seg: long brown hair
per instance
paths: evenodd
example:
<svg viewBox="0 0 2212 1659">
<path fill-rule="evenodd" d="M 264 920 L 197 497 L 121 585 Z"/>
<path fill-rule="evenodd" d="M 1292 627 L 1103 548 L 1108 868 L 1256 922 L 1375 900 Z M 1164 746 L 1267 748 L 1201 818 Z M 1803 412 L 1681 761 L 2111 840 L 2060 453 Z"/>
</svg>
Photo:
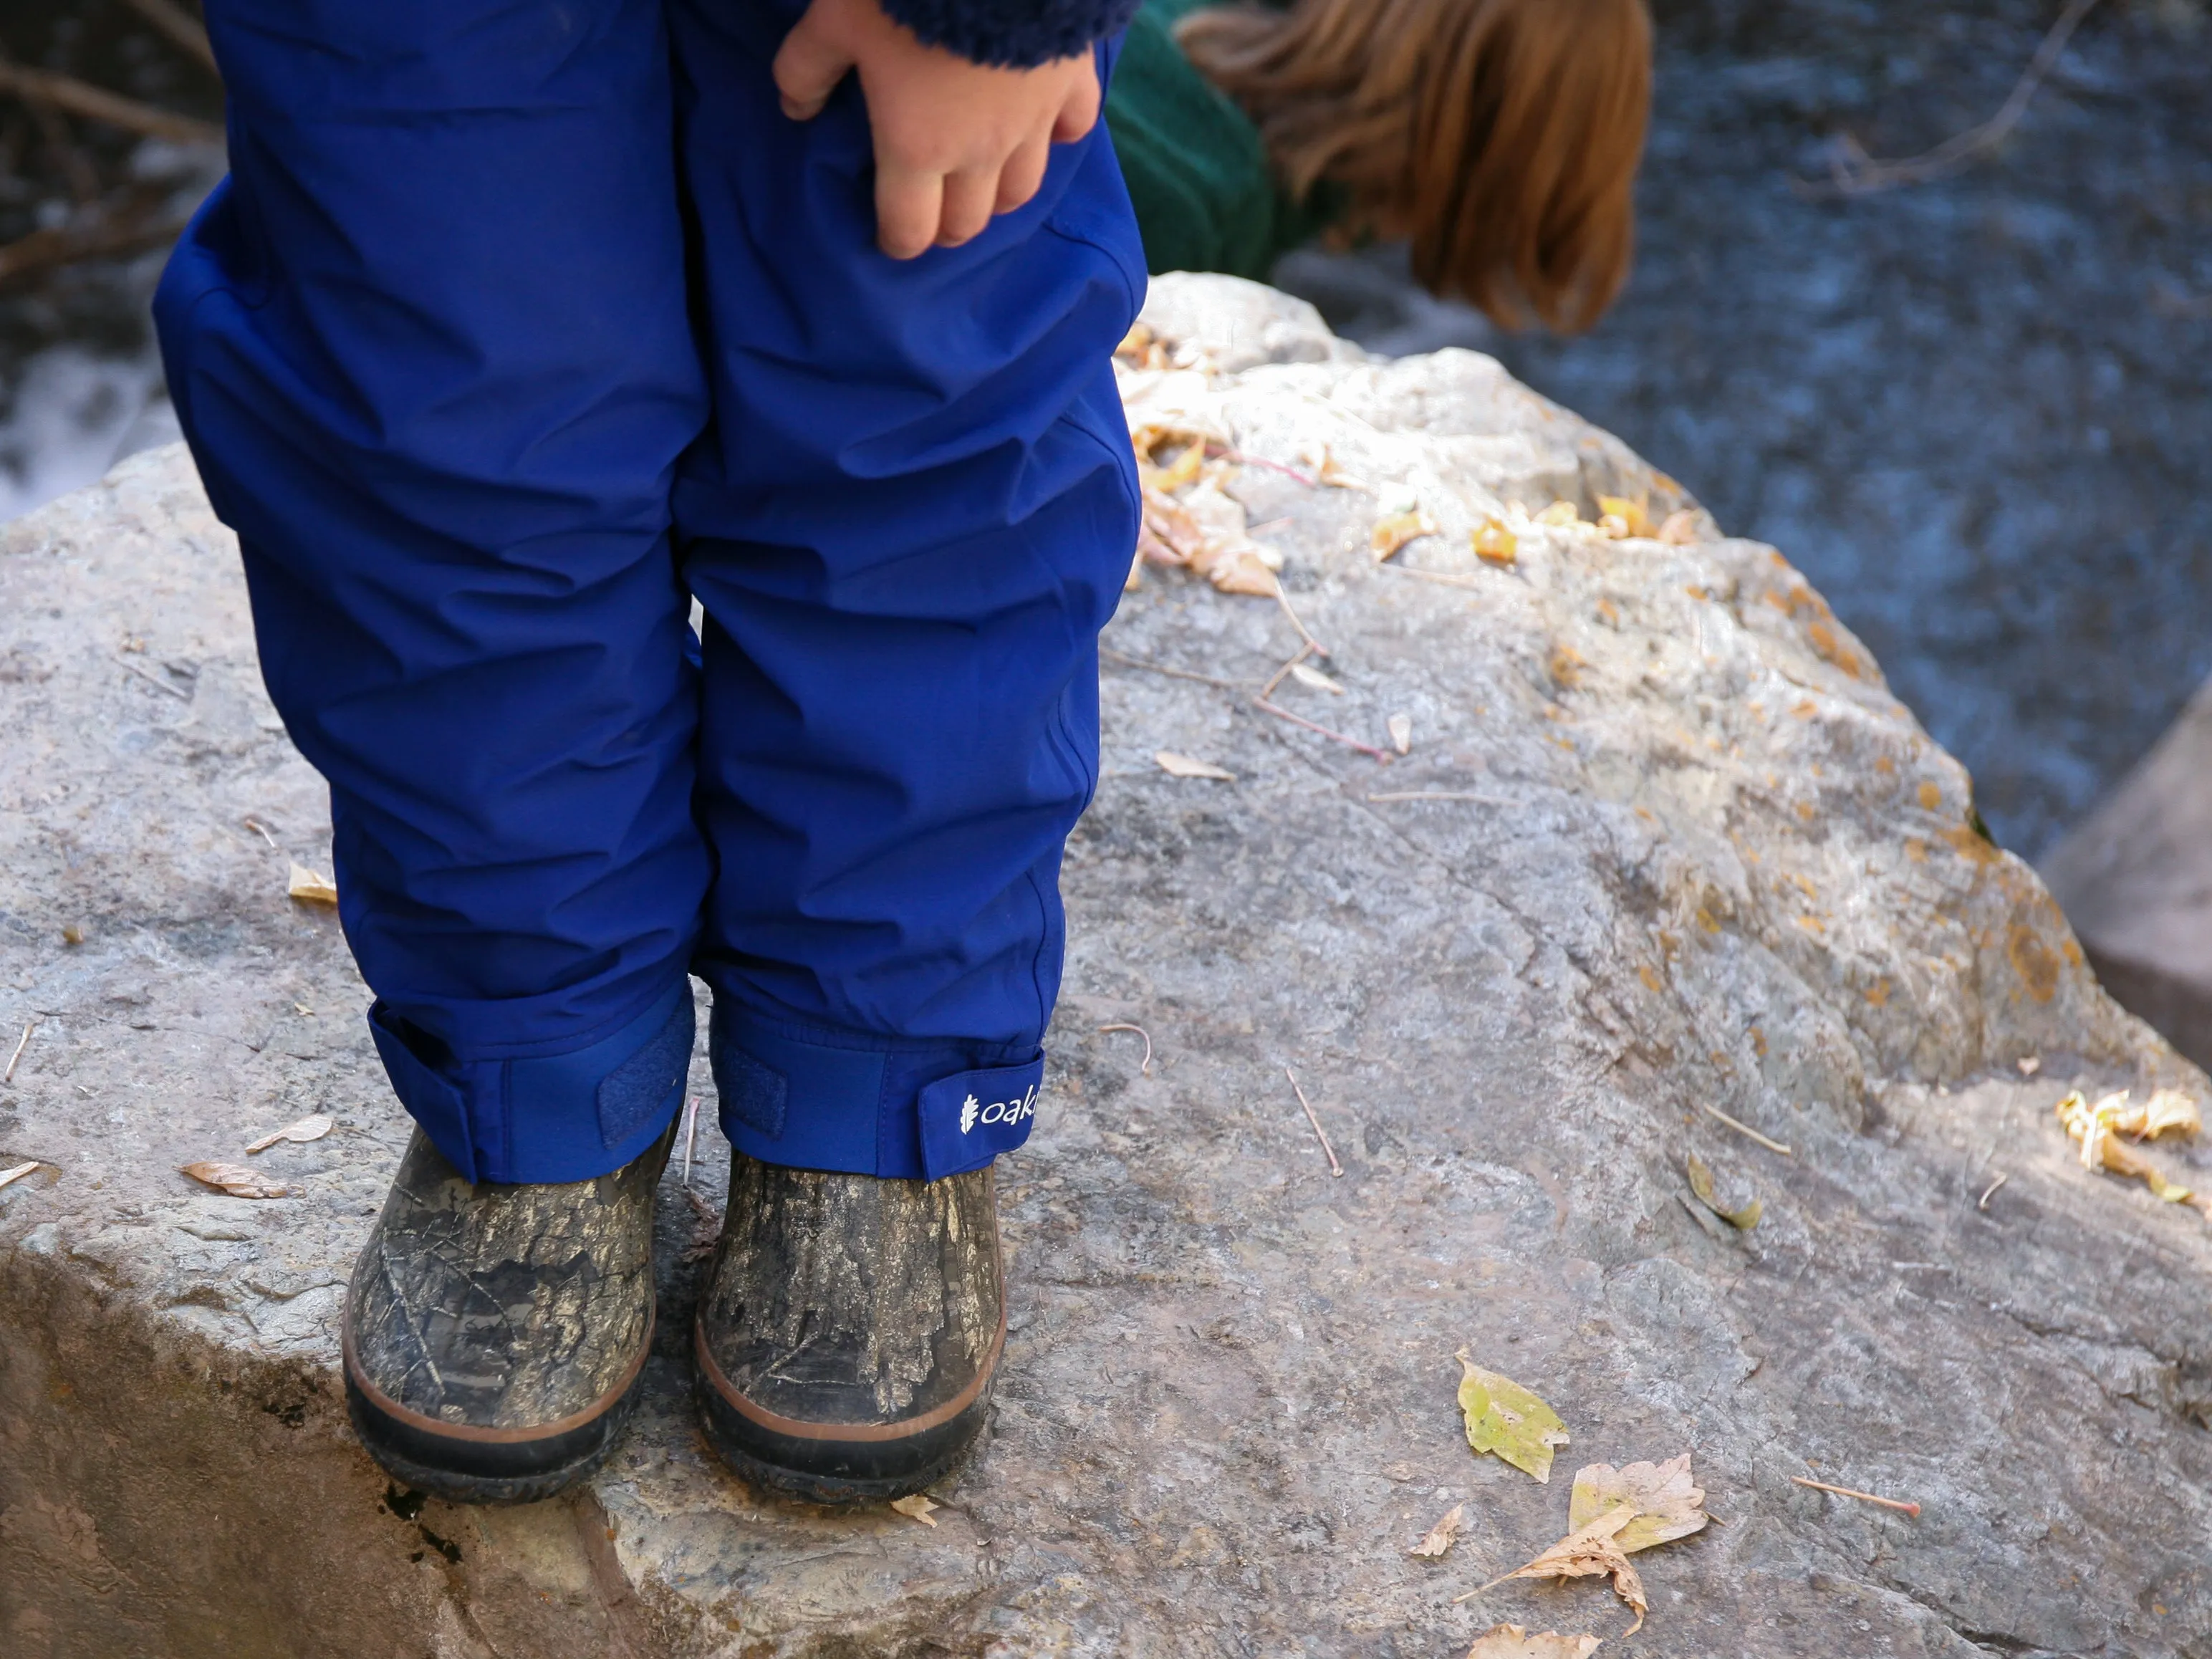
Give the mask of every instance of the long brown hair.
<svg viewBox="0 0 2212 1659">
<path fill-rule="evenodd" d="M 1246 4 L 1199 10 L 1182 21 L 1176 36 L 1194 65 L 1253 117 L 1284 186 L 1301 201 L 1326 180 L 1349 194 L 1349 231 L 1410 238 L 1414 275 L 1434 293 L 1465 296 L 1507 327 L 1534 317 L 1562 332 L 1588 328 L 1607 309 L 1626 280 L 1633 246 L 1632 182 L 1642 149 L 1650 97 L 1651 24 L 1643 0 L 1298 0 L 1286 11 Z"/>
</svg>

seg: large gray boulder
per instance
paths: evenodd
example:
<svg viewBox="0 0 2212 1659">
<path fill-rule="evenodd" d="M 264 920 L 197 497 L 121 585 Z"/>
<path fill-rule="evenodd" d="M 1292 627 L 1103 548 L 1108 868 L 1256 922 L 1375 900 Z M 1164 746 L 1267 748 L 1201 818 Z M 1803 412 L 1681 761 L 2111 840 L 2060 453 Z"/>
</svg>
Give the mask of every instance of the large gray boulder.
<svg viewBox="0 0 2212 1659">
<path fill-rule="evenodd" d="M 2198 1064 L 2212 1063 L 2212 684 L 2200 689 L 2149 754 L 2128 773 L 2096 811 L 2053 849 L 2042 871 L 2081 940 L 2092 965 L 2116 997 L 2154 1024 Z"/>
<path fill-rule="evenodd" d="M 1623 448 L 1469 353 L 1375 361 L 1333 341 L 1304 307 L 1226 278 L 1158 283 L 1147 317 L 1184 367 L 1127 373 L 1133 411 L 1213 430 L 1249 459 L 1235 484 L 1342 692 L 1286 679 L 1277 705 L 1389 754 L 1389 763 L 1255 707 L 1251 696 L 1298 647 L 1285 608 L 1152 570 L 1109 634 L 1104 777 L 1067 860 L 1073 955 L 1036 1139 L 1003 1168 L 1012 1280 L 1007 1371 L 993 1431 L 933 1519 L 794 1509 L 723 1474 L 690 1426 L 684 1330 L 723 1147 L 703 1128 L 691 1201 L 664 1191 L 663 1333 L 641 1426 L 587 1492 L 526 1510 L 462 1511 L 390 1489 L 349 1438 L 336 1376 L 341 1286 L 407 1132 L 363 1036 L 364 996 L 329 914 L 287 900 L 289 862 L 323 863 L 324 800 L 261 694 L 234 554 L 177 450 L 147 454 L 0 538 L 0 1043 L 38 1022 L 0 1103 L 0 1161 L 43 1164 L 0 1194 L 0 1643 L 10 1659 L 848 1655 L 1450 1655 L 1496 1620 L 1618 1637 L 1627 1620 L 1600 1584 L 1480 1586 L 1560 1535 L 1574 1468 L 1689 1454 L 1720 1525 L 1639 1556 L 1652 1613 L 1626 1648 L 1652 1655 L 2212 1655 L 2212 1238 L 2197 1212 L 2080 1167 L 2051 1112 L 2063 1091 L 2207 1082 L 2100 991 L 2035 874 L 1974 833 L 1967 778 L 1887 692 L 1875 665 L 1780 556 L 1688 518 L 1690 545 L 1531 522 L 1510 505 L 1680 495 Z M 1459 1349 L 1542 1394 L 1573 1433 L 1549 1486 L 1468 1449 L 1455 1401 Z M 295 1194 L 259 1202 L 210 1194 L 176 1172 L 312 1110 L 337 1118 L 332 1136 L 258 1156 Z M 1682 1171 L 1694 1152 L 1765 1209 L 1741 1234 L 1689 1198 Z M 1378 568 L 1367 543 L 1379 511 L 1415 501 L 1441 528 Z M 1517 528 L 1513 568 L 1478 562 L 1468 532 L 1493 515 Z M 1919 1502 L 1918 1519 L 1794 1486 L 1799 1475 Z M 1440 1561 L 1406 1547 L 1458 1502 L 1467 1528 Z M 1231 781 L 1170 776 L 1158 750 L 1215 763 Z M 1325 1159 L 1285 1070 L 1301 1082 L 1343 1170 Z M 1307 483 L 1322 453 L 1367 489 Z M 2182 1182 L 2202 1158 L 2156 1153 Z"/>
</svg>

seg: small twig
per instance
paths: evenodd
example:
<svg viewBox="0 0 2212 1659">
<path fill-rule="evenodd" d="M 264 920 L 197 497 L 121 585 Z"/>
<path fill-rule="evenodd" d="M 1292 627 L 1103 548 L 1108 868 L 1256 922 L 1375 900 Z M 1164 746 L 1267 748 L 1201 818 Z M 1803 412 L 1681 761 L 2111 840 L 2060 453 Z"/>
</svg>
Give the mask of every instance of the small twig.
<svg viewBox="0 0 2212 1659">
<path fill-rule="evenodd" d="M 1850 197 L 1871 193 L 1898 185 L 1927 182 L 1956 174 L 2002 143 L 2020 119 L 2072 34 L 2098 0 L 2072 0 L 2049 30 L 2009 95 L 1993 116 L 1918 156 L 1883 161 L 1863 155 L 1838 155 L 1831 165 L 1831 179 L 1825 184 L 1796 178 L 1792 182 L 1802 194 Z"/>
<path fill-rule="evenodd" d="M 33 1160 L 0 1172 L 0 1188 L 3 1188 L 33 1173 L 43 1165 L 40 1161 Z"/>
<path fill-rule="evenodd" d="M 267 829 L 255 817 L 250 815 L 242 819 L 243 824 L 260 836 L 273 850 L 278 850 L 278 844 Z"/>
<path fill-rule="evenodd" d="M 1308 629 L 1291 606 L 1279 576 L 1273 584 L 1273 596 L 1309 651 L 1324 659 L 1330 657 L 1328 650 L 1318 641 Z"/>
<path fill-rule="evenodd" d="M 3 1073 L 0 1073 L 0 1085 L 11 1084 L 14 1073 L 37 1024 L 36 1020 L 27 1023 Z"/>
<path fill-rule="evenodd" d="M 1333 1176 L 1340 1177 L 1344 1171 L 1302 1087 L 1289 1067 L 1285 1066 L 1285 1076 L 1290 1081 L 1328 1161 Z"/>
<path fill-rule="evenodd" d="M 1101 645 L 1099 649 L 1102 659 L 1124 666 L 1147 671 L 1171 678 L 1204 684 L 1223 690 L 1242 692 L 1248 689 L 1245 684 L 1140 659 Z"/>
<path fill-rule="evenodd" d="M 1144 1054 L 1140 1065 L 1140 1076 L 1149 1078 L 1152 1054 L 1152 1043 L 1148 1033 L 1140 1025 L 1127 1023 L 1117 1023 L 1102 1025 L 1097 1029 L 1101 1033 L 1127 1032 L 1137 1034 L 1143 1037 L 1145 1044 Z"/>
<path fill-rule="evenodd" d="M 1893 1499 L 1852 1489 L 1830 1485 L 1800 1476 L 1790 1477 L 1795 1484 L 1814 1490 L 1867 1502 L 1917 1518 L 1921 1512 L 1921 1505 L 1916 1502 Z"/>
<path fill-rule="evenodd" d="M 1257 694 L 1258 700 L 1264 702 L 1272 699 L 1275 691 L 1285 678 L 1312 653 L 1311 647 L 1304 647 L 1289 660 L 1281 665 Z"/>
<path fill-rule="evenodd" d="M 2001 1172 L 1981 1194 L 1977 1206 L 1978 1210 L 1986 1212 L 1990 1200 L 1994 1194 L 2009 1180 L 2008 1173 Z"/>
<path fill-rule="evenodd" d="M 119 655 L 115 659 L 118 665 L 155 688 L 183 701 L 191 702 L 190 694 L 159 678 Z"/>
<path fill-rule="evenodd" d="M 1263 698 L 1255 698 L 1254 706 L 1269 714 L 1352 748 L 1370 757 L 1381 763 L 1389 765 L 1394 757 L 1388 751 L 1304 718 Z"/>
<path fill-rule="evenodd" d="M 204 27 L 170 0 L 126 0 L 155 28 L 210 70 L 219 71 Z"/>
<path fill-rule="evenodd" d="M 64 75 L 0 61 L 0 94 L 11 94 L 33 106 L 44 105 L 143 135 L 182 143 L 216 145 L 224 142 L 224 131 L 216 125 L 166 111 Z"/>
<path fill-rule="evenodd" d="M 699 1096 L 690 1096 L 687 1110 L 687 1127 L 685 1152 L 680 1183 L 689 1191 L 697 1126 L 697 1114 L 700 1099 Z"/>
<path fill-rule="evenodd" d="M 125 256 L 168 245 L 179 234 L 189 220 L 176 216 L 154 221 L 111 218 L 95 213 L 80 222 L 31 233 L 0 246 L 0 283 L 88 259 Z"/>
<path fill-rule="evenodd" d="M 1782 1156 L 1793 1157 L 1791 1148 L 1765 1135 L 1701 1099 L 1698 1103 L 1710 1115 L 1725 1125 L 1765 1147 Z"/>
<path fill-rule="evenodd" d="M 89 207 L 97 202 L 100 191 L 98 173 L 58 111 L 50 104 L 30 100 L 27 106 L 41 142 L 64 177 L 72 198 L 80 209 Z M 28 235 L 12 246 L 32 240 Z"/>
<path fill-rule="evenodd" d="M 1286 465 L 1210 441 L 1209 453 L 1218 447 L 1220 458 L 1239 465 L 1251 465 L 1274 471 L 1293 479 L 1309 489 L 1318 489 L 1322 482 L 1317 477 Z"/>
</svg>

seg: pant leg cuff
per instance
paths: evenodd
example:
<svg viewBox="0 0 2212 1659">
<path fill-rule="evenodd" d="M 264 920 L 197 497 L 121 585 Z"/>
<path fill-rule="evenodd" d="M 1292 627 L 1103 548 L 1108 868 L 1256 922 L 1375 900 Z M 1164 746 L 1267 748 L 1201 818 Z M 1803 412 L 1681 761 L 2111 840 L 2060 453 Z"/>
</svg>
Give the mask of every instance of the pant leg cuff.
<svg viewBox="0 0 2212 1659">
<path fill-rule="evenodd" d="M 465 1061 L 378 1000 L 368 1013 L 372 1035 L 397 1094 L 427 1135 L 465 1178 L 473 1182 L 557 1184 L 588 1180 L 623 1166 L 645 1152 L 663 1133 L 681 1105 L 696 1030 L 689 977 L 681 977 L 641 1013 L 599 1042 L 562 1055 Z"/>
<path fill-rule="evenodd" d="M 710 1024 L 709 1048 L 725 1135 L 741 1152 L 770 1165 L 929 1181 L 982 1167 L 1029 1139 L 1044 1064 L 1041 1048 L 955 1042 L 901 1043 L 871 1035 L 794 1024 L 763 1016 L 718 994 Z"/>
</svg>

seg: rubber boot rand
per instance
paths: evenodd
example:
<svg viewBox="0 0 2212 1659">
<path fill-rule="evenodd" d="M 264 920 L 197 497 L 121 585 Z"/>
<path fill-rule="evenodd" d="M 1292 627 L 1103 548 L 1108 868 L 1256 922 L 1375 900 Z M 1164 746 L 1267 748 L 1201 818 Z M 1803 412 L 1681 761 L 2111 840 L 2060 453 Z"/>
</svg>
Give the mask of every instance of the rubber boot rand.
<svg viewBox="0 0 2212 1659">
<path fill-rule="evenodd" d="M 1004 1277 L 991 1168 L 927 1182 L 792 1170 L 768 1164 L 733 1153 L 728 1212 L 695 1328 L 698 1399 L 708 1437 L 734 1470 L 754 1482 L 815 1502 L 848 1504 L 915 1493 L 952 1471 L 975 1443 L 986 1421 L 1005 1336 Z"/>
<path fill-rule="evenodd" d="M 587 1182 L 549 1185 L 471 1184 L 417 1129 L 351 1279 L 342 1329 L 349 1413 L 371 1456 L 404 1486 L 461 1503 L 517 1503 L 547 1498 L 593 1472 L 612 1452 L 632 1413 L 655 1319 L 652 1237 L 654 1193 L 674 1133 L 623 1169 Z"/>
</svg>

